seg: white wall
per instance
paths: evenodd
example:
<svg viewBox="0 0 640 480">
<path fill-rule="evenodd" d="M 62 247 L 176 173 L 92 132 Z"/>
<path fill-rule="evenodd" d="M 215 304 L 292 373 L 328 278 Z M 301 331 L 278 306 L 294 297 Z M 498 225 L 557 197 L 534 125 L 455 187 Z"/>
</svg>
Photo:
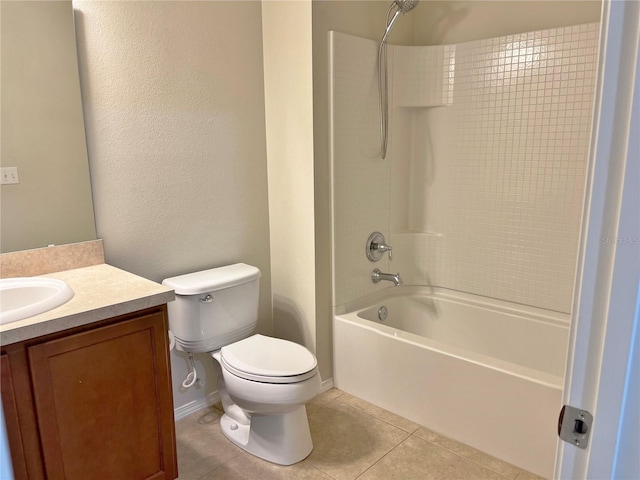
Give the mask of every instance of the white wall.
<svg viewBox="0 0 640 480">
<path fill-rule="evenodd" d="M 272 334 L 271 284 L 264 104 L 261 15 L 261 2 L 79 2 L 75 3 L 81 80 L 98 236 L 104 239 L 106 262 L 155 281 L 180 274 L 241 261 L 259 267 L 262 272 L 258 332 Z M 217 387 L 213 360 L 199 355 L 198 367 L 205 384 L 185 392 L 179 386 L 188 371 L 184 354 L 172 354 L 175 407 L 179 407 L 202 400 Z"/>
</svg>

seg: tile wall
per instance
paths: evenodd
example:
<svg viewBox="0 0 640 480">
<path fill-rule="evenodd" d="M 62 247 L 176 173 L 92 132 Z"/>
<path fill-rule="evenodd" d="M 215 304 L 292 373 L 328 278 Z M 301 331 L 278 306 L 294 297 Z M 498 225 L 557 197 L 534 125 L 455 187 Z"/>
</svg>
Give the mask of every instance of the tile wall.
<svg viewBox="0 0 640 480">
<path fill-rule="evenodd" d="M 370 270 L 376 266 L 385 271 L 400 271 L 406 283 L 434 285 L 563 312 L 570 310 L 588 155 L 596 77 L 599 24 L 594 23 L 487 39 L 448 46 L 389 48 L 392 95 L 390 149 L 386 160 L 380 160 L 376 73 L 376 42 L 334 33 L 332 37 L 334 256 L 334 305 L 339 305 L 388 286 L 370 283 Z M 373 229 L 382 231 L 394 248 L 394 260 L 371 264 L 364 256 L 364 243 Z"/>
</svg>

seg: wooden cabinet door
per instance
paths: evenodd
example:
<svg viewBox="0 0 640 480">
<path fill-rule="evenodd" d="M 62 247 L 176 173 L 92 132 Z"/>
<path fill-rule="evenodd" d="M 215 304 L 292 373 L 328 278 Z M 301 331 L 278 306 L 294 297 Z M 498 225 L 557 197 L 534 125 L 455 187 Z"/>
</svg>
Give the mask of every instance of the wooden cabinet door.
<svg viewBox="0 0 640 480">
<path fill-rule="evenodd" d="M 4 354 L 0 356 L 1 388 L 2 403 L 7 433 L 7 439 L 16 468 L 15 467 L 14 476 L 16 480 L 20 480 L 28 478 L 27 473 L 27 465 L 20 428 L 20 423 L 15 390 L 13 384 L 13 378 L 8 355 Z"/>
<path fill-rule="evenodd" d="M 107 326 L 57 339 L 29 347 L 28 352 L 46 474 L 49 479 L 83 480 L 96 478 L 120 480 L 151 479 L 174 479 L 177 473 L 172 396 L 165 324 L 166 309 Z"/>
</svg>

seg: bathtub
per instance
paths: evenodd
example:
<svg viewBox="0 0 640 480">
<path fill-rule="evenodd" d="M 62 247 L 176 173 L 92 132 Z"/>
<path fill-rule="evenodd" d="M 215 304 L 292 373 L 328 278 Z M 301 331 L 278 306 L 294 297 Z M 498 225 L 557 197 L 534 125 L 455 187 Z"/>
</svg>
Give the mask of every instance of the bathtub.
<svg viewBox="0 0 640 480">
<path fill-rule="evenodd" d="M 522 468 L 547 478 L 553 477 L 557 434 L 557 418 L 560 411 L 569 328 L 568 315 L 442 289 L 403 286 L 385 289 L 386 296 L 336 308 L 334 316 L 334 384 L 340 389 L 411 420 L 439 433 L 462 442 Z M 379 310 L 384 306 L 388 312 L 386 320 L 380 320 Z"/>
</svg>

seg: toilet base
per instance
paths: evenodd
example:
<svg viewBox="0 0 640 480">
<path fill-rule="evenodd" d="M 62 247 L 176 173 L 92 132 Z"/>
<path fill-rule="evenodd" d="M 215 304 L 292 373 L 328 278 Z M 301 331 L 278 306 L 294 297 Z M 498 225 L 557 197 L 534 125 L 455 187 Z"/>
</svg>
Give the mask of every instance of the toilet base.
<svg viewBox="0 0 640 480">
<path fill-rule="evenodd" d="M 225 437 L 246 451 L 256 456 L 280 465 L 289 465 L 299 462 L 308 456 L 313 448 L 305 406 L 302 405 L 291 412 L 280 415 L 266 415 L 252 414 L 249 425 L 239 424 L 225 413 L 220 420 L 221 430 Z"/>
</svg>

